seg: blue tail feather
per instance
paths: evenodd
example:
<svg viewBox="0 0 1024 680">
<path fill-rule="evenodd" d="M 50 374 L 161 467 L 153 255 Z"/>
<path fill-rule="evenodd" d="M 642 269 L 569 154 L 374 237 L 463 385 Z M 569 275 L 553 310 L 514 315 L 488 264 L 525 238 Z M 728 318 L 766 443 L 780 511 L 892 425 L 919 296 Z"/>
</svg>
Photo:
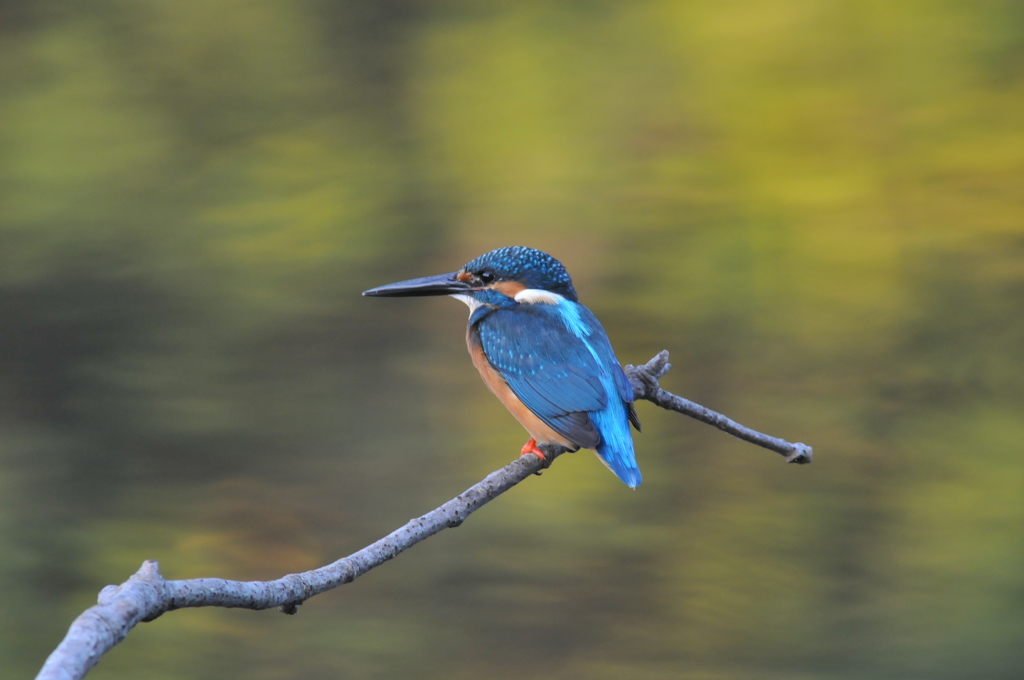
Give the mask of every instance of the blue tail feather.
<svg viewBox="0 0 1024 680">
<path fill-rule="evenodd" d="M 614 473 L 619 478 L 631 488 L 637 487 L 642 481 L 642 476 L 636 461 L 628 417 L 625 404 L 621 399 L 615 398 L 618 394 L 613 390 L 609 390 L 609 403 L 605 408 L 599 411 L 590 412 L 590 418 L 601 437 L 601 441 L 596 448 L 597 455 Z M 611 387 L 610 380 L 605 379 L 606 388 Z"/>
<path fill-rule="evenodd" d="M 616 451 L 603 443 L 597 447 L 596 453 L 599 457 L 617 477 L 631 488 L 635 488 L 642 483 L 642 475 L 637 465 L 631 446 L 629 451 Z"/>
</svg>

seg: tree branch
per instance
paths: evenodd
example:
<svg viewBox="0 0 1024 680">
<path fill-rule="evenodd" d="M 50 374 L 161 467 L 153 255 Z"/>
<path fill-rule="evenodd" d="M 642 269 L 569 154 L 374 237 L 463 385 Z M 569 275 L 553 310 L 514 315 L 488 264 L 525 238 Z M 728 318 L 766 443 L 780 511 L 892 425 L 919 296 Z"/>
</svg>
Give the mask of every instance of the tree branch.
<svg viewBox="0 0 1024 680">
<path fill-rule="evenodd" d="M 311 597 L 349 582 L 421 541 L 447 528 L 457 527 L 474 511 L 533 474 L 548 466 L 565 448 L 545 448 L 547 462 L 530 455 L 518 458 L 431 512 L 412 520 L 394 532 L 357 552 L 324 567 L 266 582 L 243 582 L 212 578 L 164 581 L 155 561 L 147 561 L 121 586 L 107 586 L 100 592 L 97 605 L 87 610 L 73 622 L 65 638 L 49 657 L 38 675 L 36 680 L 79 680 L 139 622 L 151 621 L 166 612 L 181 608 L 212 606 L 260 610 L 277 607 L 286 614 L 295 614 L 298 606 Z M 658 380 L 671 368 L 666 350 L 640 367 L 626 366 L 625 370 L 634 388 L 636 398 L 650 401 L 661 407 L 688 415 L 747 441 L 783 454 L 788 462 L 811 463 L 812 447 L 799 443 L 795 444 L 751 430 L 722 415 L 661 389 Z"/>
<path fill-rule="evenodd" d="M 812 463 L 813 453 L 812 447 L 802 443 L 791 443 L 785 440 L 767 435 L 744 426 L 721 414 L 660 388 L 659 380 L 671 367 L 668 350 L 664 350 L 640 367 L 626 366 L 625 371 L 634 389 L 634 398 L 647 400 L 665 409 L 679 412 L 713 426 L 738 438 L 776 452 L 784 456 L 788 463 L 807 464 Z"/>
</svg>

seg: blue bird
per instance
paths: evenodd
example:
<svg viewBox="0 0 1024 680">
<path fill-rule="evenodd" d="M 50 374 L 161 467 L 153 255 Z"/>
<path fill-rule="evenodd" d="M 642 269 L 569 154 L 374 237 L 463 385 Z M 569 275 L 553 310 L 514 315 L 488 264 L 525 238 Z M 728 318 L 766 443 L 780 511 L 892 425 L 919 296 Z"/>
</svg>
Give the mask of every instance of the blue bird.
<svg viewBox="0 0 1024 680">
<path fill-rule="evenodd" d="M 634 392 L 614 353 L 606 333 L 592 312 L 580 303 L 568 273 L 558 260 L 539 250 L 519 246 L 496 249 L 473 260 L 456 272 L 399 282 L 365 291 L 362 295 L 382 297 L 449 295 L 468 304 L 470 311 L 466 340 L 472 360 L 486 385 L 531 435 L 521 455 L 534 454 L 547 462 L 538 444 L 558 445 L 573 451 L 589 447 L 628 487 L 635 488 L 643 480 L 636 462 L 629 422 L 640 431 L 640 423 L 633 406 Z"/>
</svg>

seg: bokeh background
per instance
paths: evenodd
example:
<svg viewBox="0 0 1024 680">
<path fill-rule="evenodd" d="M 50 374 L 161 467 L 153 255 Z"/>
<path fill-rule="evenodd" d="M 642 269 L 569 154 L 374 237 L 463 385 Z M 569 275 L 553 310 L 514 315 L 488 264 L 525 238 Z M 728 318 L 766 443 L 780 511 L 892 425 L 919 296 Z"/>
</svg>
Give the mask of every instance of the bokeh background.
<svg viewBox="0 0 1024 680">
<path fill-rule="evenodd" d="M 465 307 L 451 300 L 364 300 L 361 290 L 398 279 L 449 271 L 494 246 L 533 245 L 562 259 L 626 363 L 641 363 L 663 348 L 673 353 L 666 387 L 768 433 L 816 446 L 816 463 L 803 467 L 643 402 L 637 448 L 646 482 L 632 493 L 585 452 L 566 457 L 475 515 L 348 586 L 307 603 L 296 617 L 231 610 L 178 611 L 138 628 L 90 674 L 94 679 L 465 678 L 1020 678 L 1024 650 L 1024 5 L 1016 0 L 732 0 L 724 2 L 470 1 L 7 0 L 0 2 L 0 594 L 0 677 L 30 677 L 103 585 L 122 582 L 146 558 L 159 560 L 166 577 L 269 578 L 323 564 L 355 550 L 449 498 L 516 455 L 526 435 L 481 384 L 464 351 Z"/>
</svg>

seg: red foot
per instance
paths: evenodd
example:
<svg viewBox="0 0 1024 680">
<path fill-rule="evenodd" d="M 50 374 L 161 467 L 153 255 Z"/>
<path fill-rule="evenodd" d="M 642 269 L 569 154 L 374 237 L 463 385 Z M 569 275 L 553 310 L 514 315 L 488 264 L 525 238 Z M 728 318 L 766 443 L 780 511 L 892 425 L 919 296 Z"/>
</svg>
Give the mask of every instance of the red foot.
<svg viewBox="0 0 1024 680">
<path fill-rule="evenodd" d="M 539 449 L 534 438 L 532 438 L 522 447 L 521 456 L 524 456 L 528 454 L 533 454 L 539 457 L 542 462 L 547 462 L 544 452 Z"/>
</svg>

